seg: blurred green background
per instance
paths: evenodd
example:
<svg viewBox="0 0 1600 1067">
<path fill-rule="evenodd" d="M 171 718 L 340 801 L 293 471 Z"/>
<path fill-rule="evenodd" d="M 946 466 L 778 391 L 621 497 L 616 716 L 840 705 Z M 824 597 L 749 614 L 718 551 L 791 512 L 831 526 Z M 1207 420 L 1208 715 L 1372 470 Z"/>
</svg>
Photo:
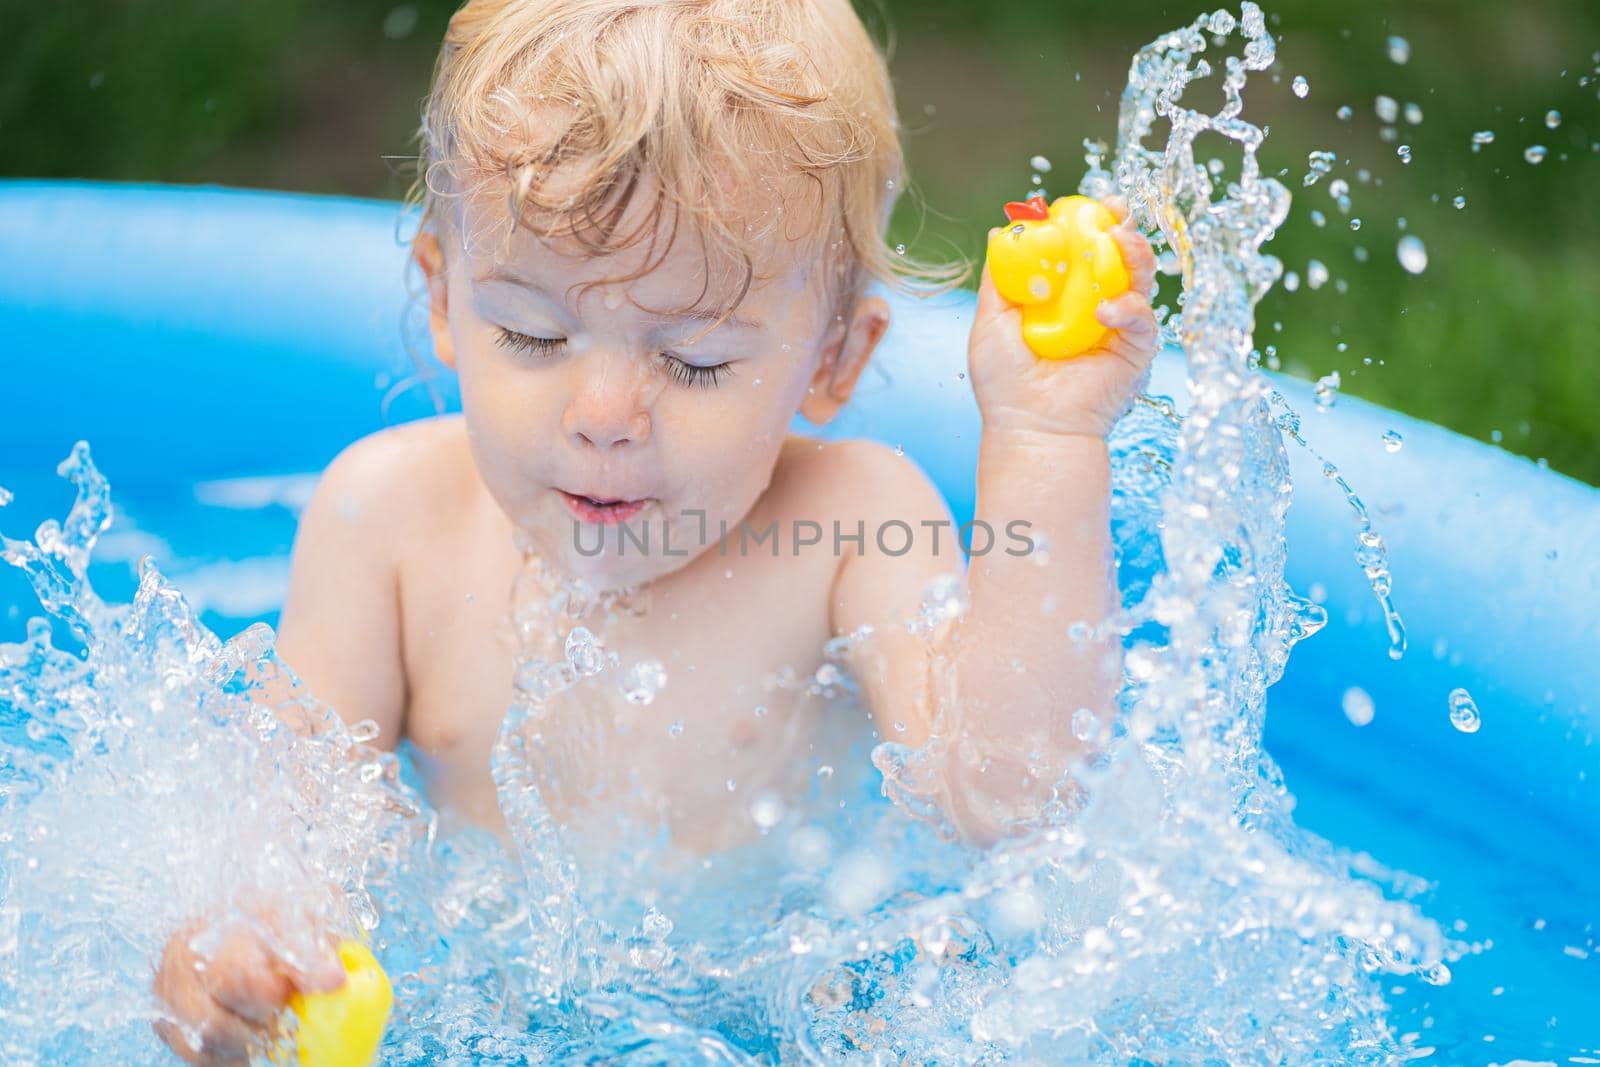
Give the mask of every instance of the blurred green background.
<svg viewBox="0 0 1600 1067">
<path fill-rule="evenodd" d="M 1246 116 L 1272 128 L 1262 159 L 1296 194 L 1292 216 L 1270 248 L 1304 279 L 1311 259 L 1326 264 L 1332 279 L 1319 289 L 1277 290 L 1262 303 L 1257 338 L 1289 372 L 1312 380 L 1337 370 L 1344 389 L 1600 483 L 1600 350 L 1600 3 L 1590 0 L 1507 3 L 1282 0 L 1264 5 L 1280 38 L 1279 66 L 1246 90 Z M 404 165 L 442 28 L 458 0 L 0 0 L 0 25 L 10 49 L 0 73 L 0 174 L 200 182 L 398 198 L 410 179 Z M 976 256 L 1003 200 L 1026 194 L 1035 154 L 1055 163 L 1044 184 L 1053 196 L 1072 191 L 1081 173 L 1084 137 L 1114 139 L 1116 105 L 1132 52 L 1162 31 L 1188 22 L 1205 9 L 1169 3 L 1066 3 L 1061 0 L 861 0 L 868 23 L 889 46 L 915 190 L 897 212 L 893 236 L 926 257 Z M 1409 275 L 1396 262 L 1401 223 L 1428 248 L 1427 271 Z M 1311 189 L 1301 187 L 1309 151 L 1337 152 L 1336 169 Z M 1351 213 L 1342 215 L 1328 191 L 1335 177 L 1350 185 Z M 1380 120 L 1379 96 L 1392 97 L 1401 115 L 1390 124 Z M 1390 55 L 1391 35 L 1410 43 L 1406 63 Z M 1476 130 L 1494 130 L 1495 142 L 1472 151 Z M 1534 143 L 1549 149 L 1538 165 L 1524 159 Z M 1304 100 L 1290 90 L 1296 74 L 1311 86 Z"/>
</svg>

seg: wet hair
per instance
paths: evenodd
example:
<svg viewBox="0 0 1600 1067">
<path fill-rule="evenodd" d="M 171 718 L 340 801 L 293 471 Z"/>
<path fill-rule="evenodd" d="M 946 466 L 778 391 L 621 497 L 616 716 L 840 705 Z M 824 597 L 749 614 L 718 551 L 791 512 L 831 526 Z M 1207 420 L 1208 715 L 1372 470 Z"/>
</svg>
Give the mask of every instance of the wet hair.
<svg viewBox="0 0 1600 1067">
<path fill-rule="evenodd" d="M 783 240 L 825 265 L 828 294 L 837 307 L 873 278 L 910 292 L 945 289 L 966 277 L 966 264 L 922 263 L 886 246 L 884 235 L 895 200 L 906 184 L 888 67 L 848 0 L 468 0 L 450 20 L 424 109 L 413 203 L 421 201 L 421 227 L 475 238 L 463 229 L 469 206 L 504 198 L 507 242 L 519 224 L 546 238 L 569 237 L 600 255 L 644 244 L 644 265 L 624 282 L 650 272 L 686 235 L 705 256 L 708 295 L 723 316 L 731 314 Z"/>
</svg>

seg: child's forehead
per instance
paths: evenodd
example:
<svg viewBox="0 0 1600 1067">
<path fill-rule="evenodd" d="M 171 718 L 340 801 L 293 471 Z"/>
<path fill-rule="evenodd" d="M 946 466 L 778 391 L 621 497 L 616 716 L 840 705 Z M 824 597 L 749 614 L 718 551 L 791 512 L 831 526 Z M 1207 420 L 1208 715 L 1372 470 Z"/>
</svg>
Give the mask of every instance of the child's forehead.
<svg viewBox="0 0 1600 1067">
<path fill-rule="evenodd" d="M 521 285 L 542 292 L 561 302 L 574 301 L 587 290 L 615 287 L 625 291 L 627 301 L 643 309 L 667 315 L 719 316 L 732 307 L 735 316 L 746 321 L 760 320 L 760 308 L 775 302 L 824 298 L 825 262 L 810 242 L 774 240 L 747 259 L 718 254 L 715 244 L 686 221 L 675 222 L 667 211 L 652 230 L 622 248 L 601 248 L 594 234 L 542 233 L 530 225 L 513 226 L 503 199 L 483 198 L 468 207 L 461 244 L 473 282 Z M 625 233 L 638 224 L 637 203 L 630 206 L 619 227 Z"/>
</svg>

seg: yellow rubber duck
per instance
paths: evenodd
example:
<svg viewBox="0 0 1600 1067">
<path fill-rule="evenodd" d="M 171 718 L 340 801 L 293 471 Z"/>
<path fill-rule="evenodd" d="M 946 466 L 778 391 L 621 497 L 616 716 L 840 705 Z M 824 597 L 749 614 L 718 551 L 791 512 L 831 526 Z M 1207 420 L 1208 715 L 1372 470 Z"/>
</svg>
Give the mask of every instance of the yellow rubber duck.
<svg viewBox="0 0 1600 1067">
<path fill-rule="evenodd" d="M 1061 359 L 1079 355 L 1098 345 L 1108 330 L 1094 316 L 1099 301 L 1116 297 L 1130 289 L 1130 277 L 1110 230 L 1118 224 L 1115 215 L 1100 202 L 1085 196 L 1065 196 L 1048 205 L 1042 195 L 1023 202 L 1008 203 L 1005 210 L 1011 224 L 997 231 L 988 243 L 988 264 L 995 288 L 1004 299 L 1022 307 L 1022 333 L 1028 348 L 1043 359 Z"/>
<path fill-rule="evenodd" d="M 293 994 L 288 1005 L 298 1018 L 296 1041 L 300 1067 L 370 1067 L 380 1045 L 393 998 L 389 977 L 367 947 L 358 941 L 347 939 L 338 946 L 338 955 L 348 977 L 343 987 L 327 993 Z"/>
</svg>

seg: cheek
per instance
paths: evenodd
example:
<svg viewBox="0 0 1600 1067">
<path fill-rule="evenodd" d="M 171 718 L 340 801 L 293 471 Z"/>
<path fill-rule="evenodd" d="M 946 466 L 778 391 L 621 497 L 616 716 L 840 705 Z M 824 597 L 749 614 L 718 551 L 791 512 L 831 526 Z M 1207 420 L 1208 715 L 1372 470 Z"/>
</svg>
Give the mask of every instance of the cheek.
<svg viewBox="0 0 1600 1067">
<path fill-rule="evenodd" d="M 554 409 L 556 393 L 537 368 L 518 367 L 489 340 L 474 337 L 474 347 L 460 351 L 457 370 L 466 427 L 480 466 L 495 468 L 523 468 L 548 452 L 538 446 L 557 430 L 560 412 Z"/>
</svg>

